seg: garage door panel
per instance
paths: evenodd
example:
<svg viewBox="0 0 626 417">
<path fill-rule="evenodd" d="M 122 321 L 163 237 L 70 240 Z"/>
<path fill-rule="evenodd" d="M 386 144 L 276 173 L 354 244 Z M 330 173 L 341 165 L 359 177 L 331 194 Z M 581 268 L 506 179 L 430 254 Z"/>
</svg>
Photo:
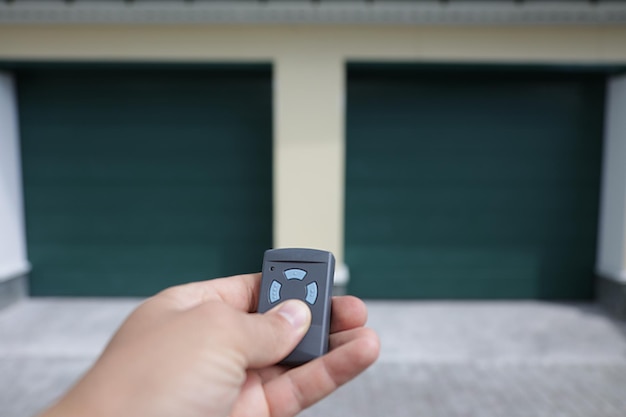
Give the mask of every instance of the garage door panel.
<svg viewBox="0 0 626 417">
<path fill-rule="evenodd" d="M 46 276 L 62 276 L 63 280 L 56 280 L 55 285 L 46 288 L 46 296 L 65 296 L 69 294 L 108 296 L 144 296 L 148 293 L 153 294 L 164 288 L 184 282 L 215 277 L 207 274 L 206 263 L 221 268 L 222 249 L 211 246 L 188 245 L 188 246 L 160 244 L 122 245 L 113 242 L 112 244 L 66 246 L 61 253 L 57 245 L 39 248 L 39 262 L 46 267 Z M 146 267 L 146 261 L 160 264 L 159 273 Z M 179 253 L 174 262 L 163 262 L 163 259 L 170 259 L 172 253 Z M 90 292 L 78 292 L 77 289 L 84 289 L 87 285 Z M 108 253 L 107 260 L 102 257 L 102 253 Z M 63 259 L 72 259 L 72 262 L 62 262 Z"/>
<path fill-rule="evenodd" d="M 372 194 L 370 187 L 362 186 L 355 186 L 351 193 L 363 203 L 374 209 L 381 209 L 394 206 L 394 211 L 402 212 L 416 209 L 453 212 L 463 208 L 474 210 L 492 211 L 497 213 L 498 209 L 506 208 L 512 210 L 526 211 L 543 210 L 551 212 L 568 212 L 582 209 L 589 210 L 597 210 L 597 204 L 587 199 L 581 198 L 581 194 L 592 190 L 585 190 L 586 187 L 567 187 L 563 184 L 554 187 L 552 193 L 541 199 L 537 199 L 532 184 L 527 184 L 523 187 L 516 187 L 514 183 L 509 185 L 497 184 L 487 184 L 480 186 L 467 187 L 462 184 L 453 187 L 447 182 L 440 181 L 429 184 L 425 181 L 419 184 L 419 196 L 416 191 L 410 192 L 404 184 L 395 184 L 391 187 L 381 183 L 381 189 Z M 519 198 L 526 201 L 526 205 L 520 206 L 518 202 Z"/>
<path fill-rule="evenodd" d="M 366 79 L 374 85 L 367 90 L 355 91 L 351 98 L 360 102 L 363 110 L 376 114 L 375 118 L 370 120 L 369 124 L 385 123 L 393 126 L 402 123 L 413 121 L 418 116 L 426 128 L 435 127 L 443 112 L 450 110 L 451 99 L 457 105 L 468 110 L 455 116 L 455 123 L 442 128 L 456 130 L 474 125 L 483 125 L 487 123 L 494 126 L 508 128 L 511 124 L 520 125 L 530 122 L 546 125 L 574 123 L 573 127 L 596 117 L 596 115 L 583 116 L 582 120 L 571 114 L 587 107 L 586 96 L 599 95 L 594 87 L 580 87 L 577 80 L 570 81 L 563 78 L 541 81 L 536 77 L 526 83 L 521 78 L 529 74 L 497 74 L 498 79 L 480 80 L 468 74 L 456 74 L 458 81 L 446 80 L 445 85 L 449 91 L 442 91 L 439 82 L 447 75 L 423 74 L 414 75 L 434 81 L 432 85 L 428 86 L 412 83 L 410 79 L 413 76 L 398 77 L 381 73 L 381 79 L 377 81 L 369 77 L 352 76 L 352 81 L 358 82 Z M 402 110 L 383 113 L 378 112 L 382 103 L 390 99 Z M 428 100 L 419 110 L 414 105 L 416 97 Z M 385 100 L 369 96 L 382 93 L 384 90 Z M 474 111 L 478 106 L 487 110 L 479 112 Z M 536 99 L 545 97 L 551 100 L 542 102 Z M 466 87 L 468 82 L 476 85 L 470 88 Z M 515 86 L 510 83 L 514 79 L 519 85 Z M 406 94 L 410 89 L 411 95 Z"/>
<path fill-rule="evenodd" d="M 367 185 L 378 184 L 390 186 L 403 185 L 427 186 L 431 184 L 476 187 L 494 185 L 505 185 L 515 187 L 544 186 L 558 188 L 564 184 L 580 188 L 595 186 L 595 181 L 584 174 L 591 167 L 575 159 L 568 160 L 566 155 L 554 155 L 555 162 L 547 158 L 536 158 L 532 155 L 517 154 L 517 157 L 509 156 L 500 158 L 497 154 L 491 158 L 470 154 L 456 156 L 450 154 L 443 158 L 430 157 L 423 155 L 414 157 L 400 157 L 392 164 L 379 164 L 374 161 L 363 162 L 353 167 L 354 183 Z M 518 160 L 524 156 L 531 161 L 524 163 Z M 454 166 L 454 171 L 446 170 L 449 166 Z M 386 156 L 379 153 L 379 159 Z M 396 159 L 391 154 L 386 157 Z M 494 162 L 492 158 L 500 159 Z M 469 163 L 466 159 L 473 159 Z M 569 173 L 562 171 L 574 171 Z"/>
<path fill-rule="evenodd" d="M 75 242 L 85 244 L 90 240 L 95 239 L 100 242 L 145 242 L 146 229 L 151 229 L 150 243 L 157 242 L 168 242 L 174 240 L 183 240 L 189 243 L 206 241 L 208 235 L 214 240 L 239 239 L 249 238 L 250 231 L 260 231 L 254 220 L 240 220 L 224 221 L 217 229 L 214 221 L 206 220 L 196 220 L 199 215 L 181 214 L 174 214 L 176 220 L 164 221 L 162 215 L 142 215 L 135 218 L 116 222 L 110 221 L 105 216 L 96 214 L 92 215 L 69 216 L 65 214 L 56 214 L 52 213 L 41 217 L 38 221 L 32 223 L 32 229 L 38 228 L 37 232 L 32 233 L 32 239 L 51 240 L 58 244 Z M 203 213 L 203 215 L 223 218 L 225 213 Z M 238 213 L 228 213 L 233 217 Z M 226 229 L 232 227 L 232 232 Z M 248 231 L 241 230 L 246 227 Z M 246 213 L 239 217 L 244 217 Z"/>
<path fill-rule="evenodd" d="M 420 298 L 586 298 L 591 296 L 597 224 L 604 94 L 604 77 L 596 74 L 535 72 L 499 72 L 497 68 L 483 69 L 484 74 L 459 71 L 407 71 L 394 68 L 385 70 L 355 69 L 349 72 L 347 137 L 346 259 L 351 269 L 351 291 L 363 297 Z M 380 260 L 389 269 L 383 278 L 375 276 Z M 380 293 L 377 284 L 380 279 L 396 290 Z"/>
<path fill-rule="evenodd" d="M 380 284 L 377 288 L 376 297 L 392 299 L 406 298 L 406 292 L 417 298 L 475 298 L 484 292 L 484 288 L 488 287 L 499 298 L 519 298 L 532 297 L 536 289 L 535 283 L 527 279 L 529 275 L 535 276 L 540 268 L 540 255 L 531 251 L 525 251 L 518 248 L 512 249 L 487 247 L 483 249 L 473 247 L 445 248 L 439 250 L 431 245 L 425 247 L 407 246 L 395 256 L 385 256 L 387 249 L 376 250 L 371 248 L 355 249 L 355 253 L 346 254 L 358 264 L 357 260 L 366 260 L 375 253 L 378 266 L 368 265 L 367 272 L 379 277 Z M 366 272 L 354 267 L 351 269 L 355 275 Z M 415 287 L 416 271 L 419 271 L 419 287 Z M 479 279 L 468 279 L 467 276 L 479 276 Z M 390 270 L 387 265 L 398 265 Z"/>
<path fill-rule="evenodd" d="M 174 155 L 170 158 L 163 156 L 149 160 L 134 162 L 131 156 L 126 156 L 120 160 L 108 161 L 103 157 L 86 158 L 81 155 L 65 155 L 57 157 L 47 156 L 32 156 L 32 163 L 37 165 L 47 175 L 43 178 L 37 174 L 25 176 L 25 180 L 38 185 L 43 185 L 56 183 L 60 186 L 67 184 L 73 186 L 78 183 L 112 187 L 133 184 L 140 186 L 146 186 L 163 184 L 184 187 L 202 186 L 209 179 L 218 176 L 222 179 L 219 186 L 227 190 L 233 186 L 242 187 L 242 182 L 246 181 L 244 186 L 253 185 L 263 186 L 268 178 L 256 175 L 253 168 L 241 168 L 233 163 L 228 156 L 223 155 L 224 161 L 202 161 L 200 157 L 194 158 Z M 168 164 L 168 169 L 163 169 L 164 162 Z M 250 158 L 250 164 L 255 165 L 255 161 Z M 78 171 L 80 178 L 75 178 Z"/>
<path fill-rule="evenodd" d="M 32 188 L 40 193 L 33 201 L 49 209 L 56 208 L 60 210 L 77 206 L 94 207 L 90 212 L 108 212 L 116 209 L 120 210 L 141 212 L 145 210 L 157 208 L 176 210 L 192 213 L 199 213 L 205 211 L 217 211 L 227 209 L 247 209 L 242 203 L 250 203 L 252 195 L 259 197 L 264 196 L 263 190 L 252 187 L 245 187 L 240 190 L 240 195 L 227 189 L 208 186 L 199 190 L 199 186 L 158 185 L 154 184 L 124 186 L 80 185 L 55 187 L 52 191 L 50 186 L 44 185 Z M 130 198 L 138 200 L 129 207 L 124 205 L 123 198 Z M 121 197 L 115 200 L 110 198 L 110 193 L 115 193 Z M 212 198 L 208 200 L 206 194 L 210 193 Z"/>
<path fill-rule="evenodd" d="M 427 215 L 436 215 L 447 217 L 452 221 L 457 217 L 470 217 L 475 220 L 492 218 L 495 225 L 508 220 L 517 221 L 507 226 L 512 227 L 526 220 L 534 222 L 533 215 L 541 216 L 545 222 L 554 217 L 563 216 L 575 218 L 580 215 L 593 216 L 597 211 L 597 202 L 581 197 L 586 193 L 596 191 L 596 189 L 587 190 L 579 188 L 555 187 L 551 193 L 539 199 L 532 187 L 519 188 L 514 186 L 506 187 L 462 187 L 447 187 L 443 184 L 434 184 L 428 187 L 419 186 L 419 190 L 409 194 L 404 187 L 386 187 L 373 193 L 370 188 L 355 189 L 351 192 L 354 199 L 371 209 L 371 213 L 356 213 L 351 216 L 369 216 L 373 219 L 378 218 L 386 218 L 402 224 L 413 224 L 406 218 L 399 220 L 398 216 L 416 217 Z M 544 232 L 557 237 L 561 235 L 549 229 Z M 569 222 L 563 222 L 563 228 L 572 229 Z M 381 215 L 382 209 L 389 213 L 393 212 L 393 216 Z M 533 228 L 534 232 L 541 233 L 541 228 Z M 584 223 L 585 228 L 594 227 Z M 519 201 L 525 201 L 522 206 Z"/>
<path fill-rule="evenodd" d="M 353 261 L 350 272 L 358 277 L 368 273 L 377 278 L 375 298 L 388 299 L 406 299 L 408 293 L 414 298 L 460 299 L 485 298 L 485 292 L 487 288 L 491 298 L 520 299 L 534 298 L 545 299 L 578 297 L 580 287 L 590 285 L 587 275 L 581 272 L 581 265 L 593 261 L 585 247 L 564 249 L 558 245 L 549 250 L 539 252 L 531 246 L 488 246 L 482 247 L 470 246 L 453 248 L 446 246 L 439 248 L 430 244 L 426 246 L 412 246 L 408 243 L 400 248 L 395 247 L 393 255 L 389 255 L 389 248 L 355 247 L 345 254 Z M 578 260 L 564 268 L 559 261 L 563 256 Z M 368 264 L 366 270 L 358 265 Z M 419 285 L 415 284 L 419 277 Z"/>
<path fill-rule="evenodd" d="M 382 138 L 381 143 L 373 144 L 366 140 L 355 139 L 355 145 L 359 148 L 349 154 L 354 160 L 350 168 L 356 182 L 360 179 L 387 178 L 397 181 L 419 181 L 424 179 L 420 176 L 404 177 L 395 175 L 396 171 L 414 172 L 438 178 L 459 178 L 467 181 L 494 180 L 510 177 L 529 180 L 547 178 L 587 178 L 584 169 L 596 167 L 600 151 L 592 146 L 577 143 L 578 138 L 567 135 L 552 134 L 549 130 L 528 129 L 524 134 L 510 135 L 505 132 L 498 132 L 498 140 L 482 135 L 475 135 L 470 142 L 462 135 L 448 135 L 448 141 L 455 141 L 457 145 L 442 145 L 437 135 L 443 136 L 447 134 L 443 129 L 432 135 L 385 132 L 357 129 L 350 133 L 356 138 L 366 137 Z M 570 165 L 584 170 L 583 171 L 559 169 Z M 528 145 L 516 146 L 514 142 L 532 142 Z M 468 177 L 463 175 L 469 171 L 477 175 Z M 563 142 L 569 143 L 567 148 L 559 147 Z M 532 164 L 534 170 L 528 170 L 528 164 Z M 455 170 L 449 169 L 453 163 Z"/>
<path fill-rule="evenodd" d="M 185 136 L 180 135 L 180 126 L 167 129 L 158 126 L 153 123 L 148 124 L 156 129 L 149 136 L 145 137 L 145 125 L 127 126 L 110 126 L 111 121 L 107 120 L 100 123 L 88 124 L 83 122 L 75 123 L 72 127 L 48 125 L 44 128 L 33 127 L 32 134 L 46 135 L 57 138 L 53 141 L 48 141 L 38 144 L 27 150 L 37 154 L 37 152 L 55 152 L 60 153 L 64 146 L 71 145 L 71 149 L 65 149 L 72 155 L 78 154 L 91 155 L 103 152 L 108 155 L 115 156 L 119 155 L 119 150 L 123 149 L 128 156 L 137 157 L 153 155 L 160 156 L 164 151 L 184 154 L 188 150 L 194 150 L 200 152 L 214 151 L 215 159 L 223 152 L 232 153 L 240 153 L 251 156 L 260 151 L 266 152 L 263 141 L 250 141 L 250 134 L 255 133 L 253 129 L 235 127 L 230 129 L 226 126 L 222 127 L 218 125 L 211 124 L 212 130 L 207 132 L 205 119 L 200 126 L 185 124 Z M 82 128 L 91 129 L 89 134 L 76 135 L 76 131 Z M 129 142 L 128 137 L 140 135 L 140 138 Z M 207 144 L 205 140 L 214 141 L 214 147 Z M 217 140 L 224 138 L 224 134 L 228 135 L 229 140 Z M 69 123 L 66 119 L 63 123 Z M 246 146 L 241 149 L 242 144 Z M 176 140 L 172 141 L 173 136 Z"/>
<path fill-rule="evenodd" d="M 271 75 L 268 67 L 239 67 L 226 70 L 211 68 L 162 69 L 102 68 L 95 66 L 79 70 L 48 68 L 22 71 L 18 76 L 28 247 L 29 257 L 33 265 L 32 288 L 33 295 L 148 295 L 165 286 L 196 279 L 204 279 L 258 267 L 260 254 L 271 244 Z M 238 257 L 228 258 L 227 250 L 235 250 Z"/>
<path fill-rule="evenodd" d="M 377 124 L 388 123 L 382 120 L 376 120 L 377 125 L 366 124 L 353 129 L 354 135 L 364 135 L 357 139 L 362 148 L 354 152 L 365 152 L 375 149 L 381 152 L 394 153 L 398 146 L 407 146 L 402 137 L 420 150 L 425 152 L 429 150 L 435 151 L 470 152 L 480 153 L 481 151 L 500 152 L 507 154 L 518 152 L 535 152 L 540 149 L 549 152 L 559 153 L 564 151 L 568 153 L 579 152 L 583 149 L 588 150 L 584 142 L 579 140 L 577 132 L 579 128 L 580 120 L 571 121 L 572 125 L 566 128 L 560 129 L 551 126 L 543 127 L 534 126 L 535 121 L 528 121 L 532 124 L 514 127 L 509 123 L 501 125 L 497 123 L 493 123 L 488 126 L 483 126 L 476 123 L 449 126 L 443 125 L 424 125 L 401 128 L 397 124 L 387 127 L 382 127 Z M 535 134 L 545 132 L 558 139 L 542 141 L 527 140 Z M 565 149 L 559 146 L 559 138 L 569 138 L 572 142 L 572 147 Z M 372 140 L 369 136 L 374 137 L 386 137 L 386 141 L 381 142 Z M 497 137 L 493 138 L 495 129 L 499 132 Z M 508 140 L 513 138 L 523 139 L 518 141 Z M 486 138 L 492 138 L 486 142 L 482 140 Z M 583 119 L 583 125 L 589 122 Z M 403 122 L 411 122 L 413 118 Z M 434 122 L 441 122 L 440 118 Z"/>
<path fill-rule="evenodd" d="M 361 218 L 355 217 L 354 221 L 370 222 L 371 226 L 361 233 L 354 233 L 354 237 L 370 242 L 391 240 L 395 243 L 412 244 L 419 242 L 426 244 L 465 244 L 469 245 L 484 244 L 505 245 L 509 243 L 516 244 L 535 244 L 539 243 L 543 246 L 555 245 L 567 247 L 579 245 L 571 242 L 572 238 L 585 240 L 595 237 L 595 230 L 581 227 L 555 227 L 550 234 L 536 230 L 537 226 L 530 221 L 517 223 L 515 227 L 507 228 L 497 227 L 505 220 L 487 218 L 477 219 L 471 216 L 467 216 L 473 224 L 471 228 L 467 226 L 465 219 L 451 220 L 449 215 L 422 215 L 418 212 L 414 214 L 421 217 L 419 226 L 409 228 L 405 225 L 414 222 L 414 217 L 395 215 L 396 220 L 383 221 L 373 217 Z M 555 237 L 555 232 L 561 232 L 561 236 Z M 465 233 L 464 237 L 458 237 L 460 233 Z M 554 219 L 563 221 L 562 217 Z M 572 216 L 574 220 L 579 216 Z"/>
</svg>

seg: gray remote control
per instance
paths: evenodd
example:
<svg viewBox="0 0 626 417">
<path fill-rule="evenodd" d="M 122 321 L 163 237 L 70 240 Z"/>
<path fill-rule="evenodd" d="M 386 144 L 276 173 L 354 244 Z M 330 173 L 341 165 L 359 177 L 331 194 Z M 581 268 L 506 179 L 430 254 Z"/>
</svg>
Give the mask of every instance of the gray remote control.
<svg viewBox="0 0 626 417">
<path fill-rule="evenodd" d="M 312 314 L 312 320 L 310 328 L 302 340 L 296 347 L 281 363 L 285 365 L 297 365 L 307 362 L 324 354 L 328 351 L 328 345 L 330 326 L 331 302 L 334 274 L 335 260 L 331 252 L 311 249 L 288 248 L 267 250 L 264 255 L 261 286 L 258 307 L 258 313 L 264 313 L 280 303 L 288 299 L 299 299 L 303 301 L 310 307 Z"/>
</svg>

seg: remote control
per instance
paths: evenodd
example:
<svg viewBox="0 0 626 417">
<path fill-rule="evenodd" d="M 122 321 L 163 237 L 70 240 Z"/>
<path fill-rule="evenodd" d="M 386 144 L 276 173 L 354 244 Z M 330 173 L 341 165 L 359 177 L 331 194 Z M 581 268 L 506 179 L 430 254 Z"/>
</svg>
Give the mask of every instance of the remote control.
<svg viewBox="0 0 626 417">
<path fill-rule="evenodd" d="M 264 255 L 261 286 L 258 307 L 258 313 L 264 313 L 280 303 L 288 299 L 299 299 L 303 301 L 310 307 L 312 314 L 311 326 L 300 343 L 296 347 L 280 364 L 287 365 L 299 365 L 325 354 L 328 350 L 328 345 L 330 325 L 331 301 L 334 275 L 335 259 L 331 252 L 311 249 L 291 248 L 267 250 Z"/>
</svg>

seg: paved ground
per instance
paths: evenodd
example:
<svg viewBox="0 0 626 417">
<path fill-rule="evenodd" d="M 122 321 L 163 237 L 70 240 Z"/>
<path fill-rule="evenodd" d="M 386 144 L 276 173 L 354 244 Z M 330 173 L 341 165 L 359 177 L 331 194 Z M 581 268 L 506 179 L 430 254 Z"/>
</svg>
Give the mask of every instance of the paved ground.
<svg viewBox="0 0 626 417">
<path fill-rule="evenodd" d="M 367 416 L 429 416 L 576 417 L 626 417 L 626 324 L 610 320 L 595 305 L 527 302 L 370 302 L 370 325 L 379 332 L 382 342 L 382 353 L 379 362 L 363 375 L 324 401 L 303 413 L 304 417 Z M 75 300 L 37 299 L 21 303 L 0 311 L 0 416 L 5 417 L 26 417 L 34 414 L 70 385 L 93 361 L 119 323 L 136 304 L 137 300 Z"/>
</svg>

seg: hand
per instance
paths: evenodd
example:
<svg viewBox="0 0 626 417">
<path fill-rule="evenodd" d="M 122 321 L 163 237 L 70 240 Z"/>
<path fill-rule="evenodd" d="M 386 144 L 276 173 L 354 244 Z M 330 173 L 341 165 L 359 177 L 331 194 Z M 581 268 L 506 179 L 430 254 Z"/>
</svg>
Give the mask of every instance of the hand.
<svg viewBox="0 0 626 417">
<path fill-rule="evenodd" d="M 366 306 L 354 296 L 333 297 L 330 348 L 329 353 L 301 366 L 292 369 L 275 365 L 291 351 L 306 333 L 311 321 L 309 308 L 301 301 L 289 300 L 262 315 L 255 314 L 260 284 L 260 273 L 193 283 L 170 288 L 147 300 L 132 313 L 114 336 L 98 361 L 62 399 L 42 416 L 139 417 L 210 417 L 235 416 L 282 417 L 293 416 L 326 396 L 361 372 L 376 360 L 379 352 L 379 342 L 375 333 L 364 326 L 366 319 Z"/>
</svg>

